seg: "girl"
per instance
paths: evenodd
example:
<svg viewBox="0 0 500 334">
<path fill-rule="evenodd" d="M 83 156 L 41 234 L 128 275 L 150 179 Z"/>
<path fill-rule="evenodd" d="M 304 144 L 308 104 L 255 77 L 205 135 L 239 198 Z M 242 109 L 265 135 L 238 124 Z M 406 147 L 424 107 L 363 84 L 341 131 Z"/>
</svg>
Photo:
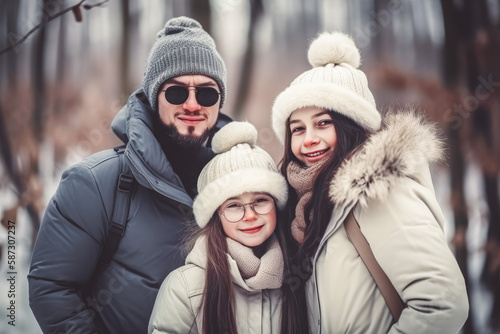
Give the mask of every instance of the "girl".
<svg viewBox="0 0 500 334">
<path fill-rule="evenodd" d="M 234 333 L 279 333 L 283 329 L 282 333 L 288 333 L 288 320 L 293 319 L 285 307 L 282 314 L 282 296 L 281 289 L 285 265 L 280 243 L 279 225 L 277 221 L 277 208 L 283 208 L 287 200 L 287 184 L 271 157 L 256 145 L 257 130 L 249 123 L 232 122 L 220 130 L 213 138 L 212 146 L 216 156 L 203 169 L 198 180 L 198 195 L 194 202 L 193 209 L 197 224 L 202 228 L 193 247 L 186 260 L 186 265 L 172 272 L 165 280 L 161 287 L 150 319 L 149 333 L 203 333 L 207 334 Z"/>
<path fill-rule="evenodd" d="M 382 122 L 363 72 L 357 69 L 360 64 L 359 52 L 351 38 L 341 33 L 321 34 L 310 46 L 307 57 L 314 68 L 301 74 L 276 99 L 273 108 L 273 127 L 285 150 L 281 168 L 291 187 L 289 205 L 292 206 L 289 231 L 297 246 L 292 248 L 294 265 L 302 270 L 297 276 L 308 281 L 301 288 L 302 296 L 307 302 L 309 314 L 308 320 L 311 333 L 457 333 L 467 318 L 468 304 L 464 280 L 453 255 L 449 249 L 443 231 L 444 218 L 436 200 L 427 164 L 441 159 L 442 148 L 433 126 L 427 124 L 412 110 L 388 114 Z M 376 259 L 398 292 L 404 307 L 399 320 L 395 322 L 378 288 L 347 235 L 343 224 L 351 210 Z"/>
</svg>

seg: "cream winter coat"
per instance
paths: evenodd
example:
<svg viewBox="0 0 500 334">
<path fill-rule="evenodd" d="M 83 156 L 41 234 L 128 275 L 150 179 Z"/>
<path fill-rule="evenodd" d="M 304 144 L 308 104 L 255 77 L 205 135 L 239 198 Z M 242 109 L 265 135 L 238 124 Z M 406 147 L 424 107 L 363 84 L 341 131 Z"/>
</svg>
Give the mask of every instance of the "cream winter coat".
<svg viewBox="0 0 500 334">
<path fill-rule="evenodd" d="M 313 273 L 306 286 L 311 333 L 360 333 L 411 333 L 457 333 L 465 322 L 468 312 L 468 302 L 464 279 L 443 233 L 444 218 L 436 199 L 427 163 L 438 160 L 443 153 L 433 128 L 425 123 L 412 112 L 387 115 L 382 129 L 368 140 L 362 149 L 345 161 L 331 182 L 330 195 L 335 204 L 331 219 L 315 256 Z M 392 325 L 392 317 L 376 285 L 352 244 L 347 238 L 343 223 L 352 207 L 362 232 L 368 241 L 377 260 L 397 290 L 405 305 L 398 323 Z"/>
<path fill-rule="evenodd" d="M 166 278 L 161 287 L 156 300 L 150 320 L 148 332 L 153 333 L 186 334 L 201 333 L 203 318 L 203 311 L 200 307 L 205 283 L 206 253 L 205 238 L 199 238 L 186 260 L 186 265 L 174 271 Z M 236 304 L 236 323 L 239 334 L 264 334 L 279 333 L 281 324 L 281 289 L 259 290 L 250 288 L 242 277 L 236 261 L 228 255 L 229 262 L 233 285 Z"/>
</svg>

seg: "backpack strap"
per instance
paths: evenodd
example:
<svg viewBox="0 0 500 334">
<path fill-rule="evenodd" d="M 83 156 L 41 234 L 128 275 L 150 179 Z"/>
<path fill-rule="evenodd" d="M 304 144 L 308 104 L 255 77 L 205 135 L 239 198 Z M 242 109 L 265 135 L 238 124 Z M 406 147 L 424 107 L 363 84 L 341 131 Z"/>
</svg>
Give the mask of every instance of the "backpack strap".
<svg viewBox="0 0 500 334">
<path fill-rule="evenodd" d="M 348 238 L 355 247 L 361 258 L 377 285 L 396 323 L 398 321 L 404 307 L 401 299 L 397 291 L 388 277 L 380 266 L 375 257 L 368 242 L 362 233 L 356 220 L 353 213 L 353 210 L 351 210 L 344 223 L 345 228 Z"/>
<path fill-rule="evenodd" d="M 125 145 L 113 149 L 117 152 L 119 158 L 120 170 L 117 188 L 115 194 L 114 204 L 111 221 L 108 232 L 98 265 L 98 269 L 102 271 L 107 268 L 113 258 L 121 239 L 125 232 L 132 195 L 135 184 L 135 180 L 128 164 L 125 160 Z"/>
</svg>

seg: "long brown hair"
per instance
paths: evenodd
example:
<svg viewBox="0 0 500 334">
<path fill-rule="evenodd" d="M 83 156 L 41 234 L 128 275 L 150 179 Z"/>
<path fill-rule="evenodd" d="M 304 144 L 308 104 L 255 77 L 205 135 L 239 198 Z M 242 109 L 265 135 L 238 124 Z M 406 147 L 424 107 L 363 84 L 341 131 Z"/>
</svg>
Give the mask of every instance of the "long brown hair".
<svg viewBox="0 0 500 334">
<path fill-rule="evenodd" d="M 235 301 L 234 294 L 227 255 L 228 251 L 227 242 L 218 213 L 216 211 L 203 231 L 206 236 L 207 255 L 206 280 L 202 299 L 203 311 L 203 333 L 209 334 L 232 333 L 237 333 L 235 317 Z"/>
<path fill-rule="evenodd" d="M 228 251 L 226 236 L 223 230 L 219 215 L 216 211 L 204 229 L 191 230 L 186 242 L 187 250 L 193 246 L 196 239 L 206 235 L 207 255 L 206 280 L 202 300 L 203 323 L 202 332 L 208 334 L 215 334 L 226 333 L 237 334 L 235 315 L 236 305 L 227 255 Z M 297 300 L 294 296 L 295 290 L 291 284 L 286 284 L 287 278 L 285 275 L 285 282 L 282 287 L 281 333 L 286 334 L 307 334 L 307 323 L 303 324 L 297 321 L 298 313 L 305 313 L 302 304 L 297 304 Z M 289 229 L 284 223 L 284 215 L 275 205 L 277 222 L 274 233 L 283 252 L 284 264 L 284 273 L 290 273 L 289 259 L 285 245 L 285 231 Z"/>
<path fill-rule="evenodd" d="M 328 194 L 330 181 L 333 177 L 344 160 L 358 149 L 368 138 L 367 131 L 347 117 L 334 111 L 328 110 L 334 124 L 337 137 L 337 143 L 334 154 L 318 173 L 315 179 L 311 198 L 305 206 L 304 214 L 306 222 L 306 226 L 303 244 L 299 244 L 292 238 L 290 226 L 286 229 L 285 234 L 287 249 L 290 256 L 290 265 L 293 270 L 289 275 L 295 289 L 294 297 L 298 305 L 306 305 L 305 290 L 305 283 L 312 274 L 312 260 L 330 220 L 334 205 L 331 201 Z M 281 172 L 288 181 L 286 169 L 291 161 L 301 163 L 294 155 L 291 149 L 291 133 L 288 118 L 286 127 L 285 146 L 285 153 L 280 165 Z M 289 193 L 288 208 L 285 213 L 286 221 L 290 223 L 295 217 L 295 210 L 298 200 L 295 190 L 289 185 Z M 307 316 L 298 312 L 300 322 L 307 323 Z M 315 218 L 311 221 L 308 217 Z"/>
</svg>

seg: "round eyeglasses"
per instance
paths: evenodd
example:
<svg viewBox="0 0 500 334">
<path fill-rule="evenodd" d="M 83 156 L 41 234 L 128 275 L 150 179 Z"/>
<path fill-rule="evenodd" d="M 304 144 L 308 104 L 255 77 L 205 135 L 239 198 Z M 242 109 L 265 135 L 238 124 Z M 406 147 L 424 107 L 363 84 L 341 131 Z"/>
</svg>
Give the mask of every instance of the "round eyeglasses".
<svg viewBox="0 0 500 334">
<path fill-rule="evenodd" d="M 209 87 L 183 86 L 176 85 L 168 87 L 166 90 L 162 90 L 165 94 L 165 99 L 170 103 L 174 105 L 181 105 L 188 99 L 189 95 L 189 88 L 193 87 L 195 90 L 196 99 L 201 106 L 208 107 L 215 105 L 219 99 L 220 94 L 215 88 Z"/>
<path fill-rule="evenodd" d="M 234 223 L 240 221 L 245 216 L 246 212 L 246 206 L 250 205 L 251 209 L 258 215 L 264 215 L 270 213 L 274 208 L 274 201 L 272 197 L 263 195 L 264 196 L 259 196 L 254 202 L 244 204 L 236 202 L 232 202 L 228 204 L 221 210 L 218 212 L 221 214 L 230 222 Z"/>
</svg>

